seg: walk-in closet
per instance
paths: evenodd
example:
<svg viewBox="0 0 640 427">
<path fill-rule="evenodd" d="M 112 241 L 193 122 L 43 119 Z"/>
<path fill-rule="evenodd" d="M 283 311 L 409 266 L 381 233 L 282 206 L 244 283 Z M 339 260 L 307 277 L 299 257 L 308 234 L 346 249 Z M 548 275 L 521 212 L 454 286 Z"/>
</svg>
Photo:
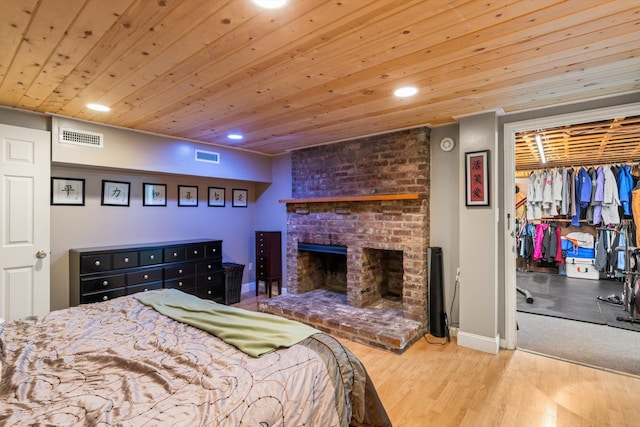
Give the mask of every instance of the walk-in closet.
<svg viewBox="0 0 640 427">
<path fill-rule="evenodd" d="M 515 155 L 516 231 L 517 348 L 609 370 L 640 375 L 640 232 L 640 115 L 519 132 L 516 137 Z"/>
</svg>

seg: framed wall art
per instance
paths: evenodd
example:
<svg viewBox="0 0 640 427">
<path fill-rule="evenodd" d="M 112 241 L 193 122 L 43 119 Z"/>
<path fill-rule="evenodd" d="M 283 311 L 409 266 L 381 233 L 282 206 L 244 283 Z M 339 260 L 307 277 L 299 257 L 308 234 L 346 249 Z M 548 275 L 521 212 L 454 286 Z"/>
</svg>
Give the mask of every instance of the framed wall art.
<svg viewBox="0 0 640 427">
<path fill-rule="evenodd" d="M 490 200 L 489 165 L 489 150 L 483 150 L 485 151 L 469 152 L 465 153 L 465 182 L 466 206 L 470 207 L 479 206 L 490 206 Z"/>
<path fill-rule="evenodd" d="M 167 206 L 166 191 L 166 184 L 161 184 L 143 183 L 143 206 Z"/>
<path fill-rule="evenodd" d="M 130 183 L 125 182 L 102 180 L 102 205 L 115 206 L 129 206 L 130 198 Z"/>
<path fill-rule="evenodd" d="M 213 187 L 208 187 L 208 206 L 215 207 L 225 207 L 225 188 Z"/>
<path fill-rule="evenodd" d="M 248 205 L 248 190 L 244 189 L 232 189 L 232 207 L 247 207 Z"/>
<path fill-rule="evenodd" d="M 183 207 L 198 207 L 198 186 L 186 186 L 178 185 L 178 206 Z"/>
<path fill-rule="evenodd" d="M 85 202 L 85 179 L 69 178 L 51 177 L 51 205 L 70 205 L 84 206 Z"/>
</svg>

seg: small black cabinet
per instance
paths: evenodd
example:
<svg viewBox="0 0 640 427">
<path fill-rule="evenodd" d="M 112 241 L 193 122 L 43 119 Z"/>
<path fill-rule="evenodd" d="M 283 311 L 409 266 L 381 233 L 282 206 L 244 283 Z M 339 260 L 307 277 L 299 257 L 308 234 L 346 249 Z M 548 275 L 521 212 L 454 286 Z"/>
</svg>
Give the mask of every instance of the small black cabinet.
<svg viewBox="0 0 640 427">
<path fill-rule="evenodd" d="M 222 240 L 189 240 L 185 241 L 75 249 L 69 250 L 70 278 L 70 306 L 102 301 L 134 293 L 163 288 L 175 288 L 205 298 L 221 302 L 225 302 L 224 272 L 222 265 Z"/>
</svg>

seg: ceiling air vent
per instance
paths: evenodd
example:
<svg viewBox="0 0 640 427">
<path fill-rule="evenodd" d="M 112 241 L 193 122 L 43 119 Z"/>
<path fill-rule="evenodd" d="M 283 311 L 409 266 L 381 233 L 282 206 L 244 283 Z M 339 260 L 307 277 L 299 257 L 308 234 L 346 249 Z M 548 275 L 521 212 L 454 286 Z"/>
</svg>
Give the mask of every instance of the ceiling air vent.
<svg viewBox="0 0 640 427">
<path fill-rule="evenodd" d="M 197 161 L 213 163 L 218 164 L 220 163 L 220 154 L 216 152 L 205 151 L 196 149 L 195 152 L 195 160 Z"/>
<path fill-rule="evenodd" d="M 85 131 L 81 131 L 63 128 L 60 128 L 59 137 L 59 142 L 64 143 L 76 145 L 96 147 L 97 148 L 103 148 L 103 134 Z"/>
</svg>

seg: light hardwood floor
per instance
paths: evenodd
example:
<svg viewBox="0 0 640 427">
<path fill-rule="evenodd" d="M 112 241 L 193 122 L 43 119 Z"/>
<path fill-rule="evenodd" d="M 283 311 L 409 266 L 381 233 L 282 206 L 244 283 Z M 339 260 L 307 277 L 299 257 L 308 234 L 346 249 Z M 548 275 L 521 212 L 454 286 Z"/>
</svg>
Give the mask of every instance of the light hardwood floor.
<svg viewBox="0 0 640 427">
<path fill-rule="evenodd" d="M 345 340 L 341 340 L 364 364 L 395 427 L 440 426 L 612 426 L 640 426 L 640 378 L 590 368 L 522 351 L 501 350 L 497 356 L 457 346 L 454 339 L 445 345 L 433 345 L 422 339 L 401 355 L 385 352 Z M 238 306 L 255 311 L 257 307 L 256 295 L 244 294 Z"/>
</svg>

